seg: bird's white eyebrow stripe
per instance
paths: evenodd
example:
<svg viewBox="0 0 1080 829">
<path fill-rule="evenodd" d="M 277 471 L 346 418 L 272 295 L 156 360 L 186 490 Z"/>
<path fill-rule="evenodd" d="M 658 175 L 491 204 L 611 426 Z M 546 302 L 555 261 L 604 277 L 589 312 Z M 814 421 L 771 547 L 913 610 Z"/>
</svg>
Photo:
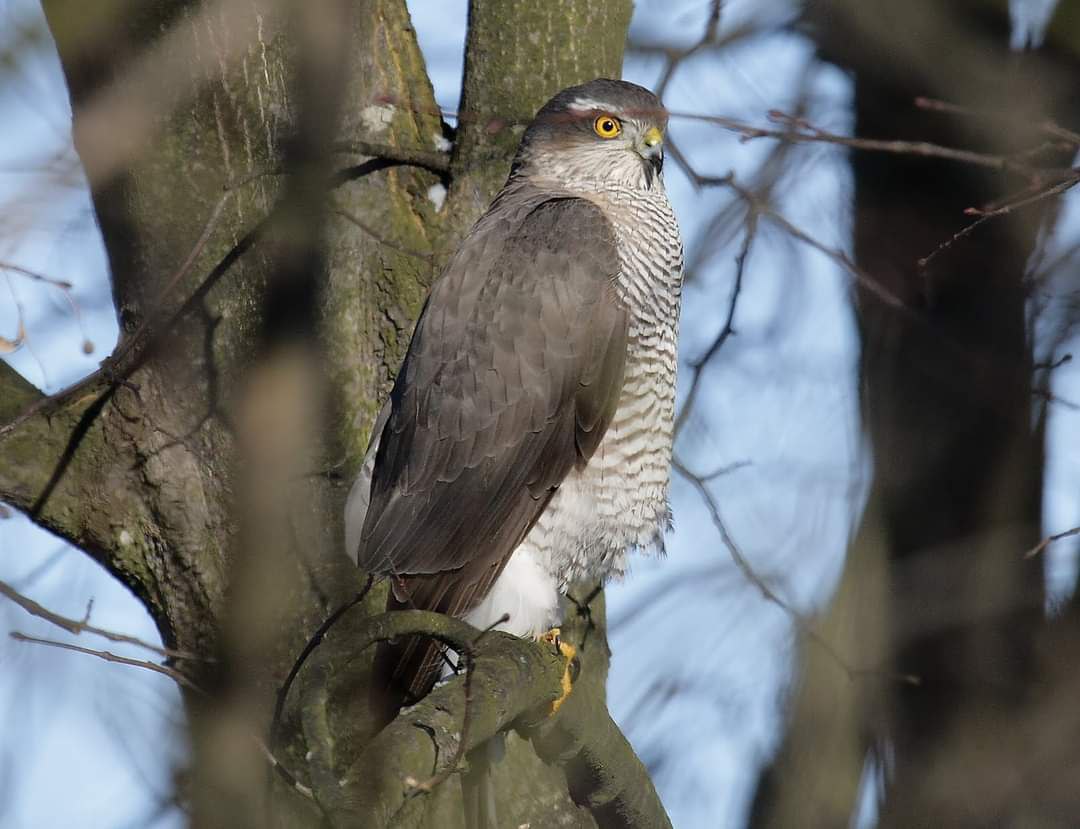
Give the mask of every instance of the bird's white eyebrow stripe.
<svg viewBox="0 0 1080 829">
<path fill-rule="evenodd" d="M 609 103 L 591 98 L 578 98 L 567 105 L 568 109 L 577 112 L 590 112 L 599 111 L 605 113 L 611 113 L 622 119 L 627 119 L 637 121 L 647 121 L 656 117 L 658 113 L 663 113 L 662 107 L 637 110 L 618 109 Z"/>
<path fill-rule="evenodd" d="M 581 111 L 605 110 L 610 109 L 609 105 L 597 100 L 589 98 L 578 98 L 569 104 L 569 108 L 574 110 Z"/>
</svg>

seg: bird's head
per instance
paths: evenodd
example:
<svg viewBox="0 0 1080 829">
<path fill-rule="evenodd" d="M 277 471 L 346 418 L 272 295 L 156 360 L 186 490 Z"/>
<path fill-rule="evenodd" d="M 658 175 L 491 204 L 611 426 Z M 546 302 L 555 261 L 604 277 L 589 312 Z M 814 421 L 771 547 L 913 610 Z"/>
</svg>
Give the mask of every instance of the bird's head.
<svg viewBox="0 0 1080 829">
<path fill-rule="evenodd" d="M 663 141 L 669 115 L 655 94 L 640 86 L 620 80 L 597 79 L 561 91 L 543 106 L 525 132 L 514 162 L 513 174 L 551 180 L 572 190 L 590 189 L 611 184 L 646 189 L 660 186 L 663 161 Z"/>
</svg>

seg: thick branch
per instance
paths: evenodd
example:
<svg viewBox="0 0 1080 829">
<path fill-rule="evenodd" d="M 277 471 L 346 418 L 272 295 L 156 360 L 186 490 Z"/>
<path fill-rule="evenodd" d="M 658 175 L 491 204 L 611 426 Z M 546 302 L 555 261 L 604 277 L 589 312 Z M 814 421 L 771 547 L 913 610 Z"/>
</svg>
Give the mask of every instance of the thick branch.
<svg viewBox="0 0 1080 829">
<path fill-rule="evenodd" d="M 403 164 L 421 167 L 442 175 L 449 171 L 449 155 L 436 151 L 378 144 L 360 139 L 336 142 L 334 148 L 336 152 L 397 161 Z"/>
<path fill-rule="evenodd" d="M 544 762 L 562 770 L 573 802 L 588 811 L 600 829 L 663 829 L 671 824 L 646 769 L 608 713 L 605 694 L 609 657 L 606 641 L 606 604 L 597 584 L 574 585 L 569 595 L 561 631 L 563 638 L 577 649 L 580 670 L 574 683 L 574 691 L 559 709 L 558 716 L 519 728 Z"/>
<path fill-rule="evenodd" d="M 0 499 L 22 511 L 47 528 L 85 549 L 117 573 L 143 572 L 143 563 L 132 556 L 138 529 L 146 519 L 145 505 L 135 496 L 131 471 L 136 463 L 128 445 L 108 444 L 98 415 L 111 397 L 81 395 L 71 398 L 46 417 L 32 417 L 0 439 Z M 0 363 L 0 424 L 7 421 L 46 398 L 5 363 Z M 126 582 L 153 608 L 159 600 L 150 579 Z M 134 394 L 125 389 L 124 396 Z"/>
<path fill-rule="evenodd" d="M 0 360 L 0 423 L 5 423 L 43 396 L 32 384 L 27 381 L 6 362 Z M 0 476 L 4 471 L 0 469 Z"/>
<path fill-rule="evenodd" d="M 170 57 L 158 69 L 171 77 L 167 114 L 125 146 L 123 162 L 98 163 L 94 141 L 80 142 L 109 259 L 122 332 L 118 351 L 96 375 L 55 397 L 43 398 L 3 368 L 0 380 L 0 496 L 76 545 L 90 552 L 145 601 L 168 640 L 200 653 L 209 649 L 225 589 L 232 527 L 226 491 L 233 451 L 230 415 L 239 381 L 252 356 L 265 277 L 265 240 L 252 235 L 276 198 L 282 147 L 294 112 L 286 87 L 293 70 L 292 34 L 260 27 L 260 4 L 231 10 L 246 19 L 227 39 L 194 3 L 148 6 L 121 17 L 65 0 L 54 0 L 45 5 L 72 97 L 76 132 L 85 139 L 101 102 L 130 89 L 130 72 L 163 51 Z M 387 247 L 350 228 L 333 238 L 331 302 L 322 305 L 336 386 L 350 406 L 344 443 L 356 453 L 366 440 L 365 405 L 373 412 L 422 294 L 414 257 L 387 257 Z M 402 0 L 382 0 L 352 28 L 353 57 L 340 71 L 349 79 L 350 116 L 342 135 L 367 137 L 394 152 L 411 147 L 431 165 L 445 164 L 445 158 L 419 151 L 438 129 L 433 98 Z M 340 181 L 336 196 L 384 239 L 408 249 L 426 249 L 427 171 L 384 172 L 383 164 L 370 181 Z M 217 71 L 193 67 L 180 41 L 197 35 Z M 373 114 L 384 95 L 400 101 L 389 127 Z M 230 280 L 207 278 L 229 270 Z"/>
<path fill-rule="evenodd" d="M 588 809 L 601 829 L 670 829 L 671 823 L 646 769 L 610 715 L 601 696 L 580 694 L 576 698 L 572 695 L 560 710 L 558 718 L 531 740 L 539 756 L 548 763 L 556 764 L 564 770 L 574 802 Z"/>
<path fill-rule="evenodd" d="M 459 677 L 436 689 L 416 706 L 404 711 L 372 740 L 347 772 L 337 791 L 315 790 L 340 825 L 378 827 L 392 825 L 395 816 L 411 797 L 420 796 L 416 785 L 438 771 L 455 755 L 461 738 L 465 707 L 464 677 Z M 513 725 L 521 716 L 541 711 L 558 697 L 565 662 L 549 647 L 493 631 L 476 645 L 466 750 L 473 748 Z M 352 643 L 358 650 L 366 644 L 416 633 L 426 633 L 446 642 L 464 646 L 474 641 L 479 632 L 457 619 L 422 611 L 403 611 L 370 618 L 360 641 Z"/>
<path fill-rule="evenodd" d="M 315 790 L 339 825 L 389 826 L 412 797 L 426 796 L 421 781 L 448 769 L 446 765 L 500 733 L 517 727 L 531 737 L 542 759 L 563 769 L 574 801 L 589 810 L 600 827 L 618 829 L 662 829 L 671 825 L 645 768 L 607 711 L 602 688 L 607 655 L 594 638 L 593 647 L 581 650 L 594 664 L 584 666 L 573 692 L 554 718 L 548 716 L 550 703 L 558 697 L 565 663 L 550 646 L 495 632 L 479 638 L 476 630 L 457 619 L 422 611 L 402 611 L 370 618 L 353 642 L 358 652 L 372 643 L 415 633 L 426 633 L 460 650 L 471 649 L 474 661 L 471 678 L 458 677 L 433 691 L 419 704 L 404 711 L 370 743 L 342 780 Z M 469 728 L 463 728 L 468 704 Z"/>
</svg>

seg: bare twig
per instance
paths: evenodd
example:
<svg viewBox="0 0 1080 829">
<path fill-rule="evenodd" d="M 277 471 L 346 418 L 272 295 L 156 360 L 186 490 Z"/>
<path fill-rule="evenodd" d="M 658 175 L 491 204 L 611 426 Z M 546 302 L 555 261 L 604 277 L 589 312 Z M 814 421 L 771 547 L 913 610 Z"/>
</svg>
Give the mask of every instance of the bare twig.
<svg viewBox="0 0 1080 829">
<path fill-rule="evenodd" d="M 1051 535 L 1044 538 L 1036 545 L 1023 554 L 1025 559 L 1030 559 L 1042 553 L 1054 542 L 1070 537 L 1080 535 L 1080 525 L 1059 533 Z"/>
<path fill-rule="evenodd" d="M 654 41 L 631 40 L 627 43 L 626 52 L 640 56 L 659 57 L 665 59 L 664 69 L 653 89 L 660 97 L 665 90 L 675 73 L 687 59 L 703 52 L 719 52 L 752 37 L 760 35 L 764 30 L 757 22 L 745 22 L 731 28 L 722 35 L 719 31 L 720 14 L 723 1 L 711 0 L 710 10 L 702 36 L 694 43 L 687 47 L 675 47 L 669 43 Z"/>
<path fill-rule="evenodd" d="M 910 312 L 909 306 L 899 297 L 887 289 L 852 261 L 850 257 L 841 249 L 828 247 L 795 225 L 768 204 L 763 202 L 751 191 L 738 184 L 732 175 L 713 182 L 709 180 L 708 185 L 720 185 L 728 187 L 749 203 L 754 204 L 757 212 L 779 226 L 792 237 L 826 255 L 847 270 L 858 284 L 883 303 L 898 310 Z"/>
<path fill-rule="evenodd" d="M 724 129 L 737 133 L 743 141 L 770 138 L 790 143 L 812 143 L 837 145 L 860 151 L 938 158 L 997 170 L 1013 172 L 1033 181 L 1043 181 L 1049 177 L 1057 178 L 1071 173 L 1071 168 L 1058 167 L 1040 168 L 1019 161 L 1012 155 L 983 153 L 919 141 L 860 138 L 836 134 L 814 126 L 804 119 L 771 109 L 768 114 L 769 120 L 784 127 L 780 128 L 759 127 L 733 118 L 674 111 L 670 117 L 714 124 Z"/>
<path fill-rule="evenodd" d="M 15 335 L 12 339 L 0 335 L 0 354 L 9 354 L 15 352 L 22 346 L 26 339 L 26 329 L 21 306 L 17 306 L 17 327 Z"/>
<path fill-rule="evenodd" d="M 1054 403 L 1072 411 L 1080 411 L 1080 404 L 1054 393 L 1046 387 L 1032 389 L 1032 396 L 1040 398 L 1050 403 Z"/>
<path fill-rule="evenodd" d="M 806 617 L 775 591 L 754 569 L 732 537 L 719 511 L 719 507 L 702 480 L 685 467 L 677 457 L 673 457 L 672 466 L 693 485 L 707 506 L 714 526 L 717 530 L 734 563 L 746 579 L 759 591 L 763 598 L 779 607 L 792 621 L 798 631 L 819 646 L 844 672 L 852 680 L 864 676 L 890 675 L 895 680 L 908 684 L 919 685 L 921 680 L 917 677 L 909 674 L 888 674 L 878 669 L 857 668 L 850 665 L 834 646 L 817 631 Z"/>
<path fill-rule="evenodd" d="M 975 109 L 937 99 L 920 96 L 915 99 L 915 106 L 921 109 L 975 118 L 988 119 L 1018 123 L 1017 113 L 992 111 Z M 1021 126 L 1037 129 L 1052 137 L 1066 142 L 1074 146 L 1080 147 L 1080 134 L 1064 128 L 1052 121 L 1045 120 L 1040 122 L 1032 123 L 1025 121 L 1020 122 Z"/>
<path fill-rule="evenodd" d="M 74 287 L 72 283 L 66 280 L 58 279 L 7 261 L 0 261 L 0 269 L 15 273 L 33 281 L 43 283 L 57 288 L 63 291 L 70 291 Z"/>
<path fill-rule="evenodd" d="M 370 591 L 374 582 L 374 575 L 369 575 L 365 584 L 357 594 L 334 611 L 318 628 L 301 651 L 277 693 L 269 733 L 269 744 L 272 749 L 276 744 L 282 714 L 289 691 L 299 672 L 310 655 L 321 643 L 332 627 L 353 607 L 363 601 Z"/>
<path fill-rule="evenodd" d="M 26 315 L 25 310 L 16 293 L 10 273 L 4 273 L 4 280 L 16 311 L 17 321 L 17 331 L 14 339 L 10 340 L 6 338 L 0 337 L 0 353 L 12 353 L 25 344 L 38 366 L 43 378 L 47 378 L 47 372 L 41 360 L 27 340 L 25 324 Z"/>
<path fill-rule="evenodd" d="M 110 652 L 82 647 L 71 643 L 30 636 L 14 630 L 9 635 L 17 641 L 44 645 L 93 656 L 108 662 L 137 667 L 163 675 L 183 686 L 201 695 L 207 695 L 204 691 L 182 672 L 169 666 L 150 661 L 117 655 Z"/>
<path fill-rule="evenodd" d="M 951 247 L 954 243 L 968 235 L 990 219 L 1008 214 L 1015 210 L 1066 192 L 1080 182 L 1080 172 L 1072 171 L 1058 182 L 1031 195 L 1010 202 L 991 210 L 980 210 L 976 208 L 969 208 L 966 212 L 970 215 L 979 215 L 977 219 L 952 235 L 926 256 L 917 260 L 918 267 L 924 268 L 941 253 Z"/>
<path fill-rule="evenodd" d="M 23 642 L 57 648 L 92 656 L 107 662 L 140 668 L 168 677 L 180 685 L 205 698 L 210 698 L 209 693 L 180 671 L 174 668 L 146 660 L 135 659 L 114 654 L 108 651 L 91 649 L 64 642 L 30 636 L 16 631 L 10 633 L 11 638 Z M 289 785 L 306 798 L 316 801 L 311 789 L 297 780 L 276 758 L 263 741 L 255 734 L 249 735 L 257 748 L 271 766 Z"/>
<path fill-rule="evenodd" d="M 31 269 L 6 261 L 0 261 L 0 270 L 16 274 L 30 280 L 56 288 L 61 294 L 69 307 L 82 335 L 83 341 L 82 350 L 87 354 L 92 353 L 94 346 L 87 334 L 80 308 L 72 295 L 73 285 L 69 281 L 55 278 Z M 25 338 L 25 331 L 22 319 L 22 311 L 19 307 L 19 339 Z"/>
<path fill-rule="evenodd" d="M 750 467 L 752 463 L 748 458 L 719 466 L 711 472 L 696 476 L 703 482 L 708 482 L 743 468 Z"/>
<path fill-rule="evenodd" d="M 924 269 L 935 257 L 987 221 L 1048 198 L 1063 194 L 1080 182 L 1080 169 L 1065 167 L 1036 167 L 1022 160 L 1046 149 L 1045 143 L 1029 151 L 1011 155 L 986 153 L 947 147 L 927 142 L 859 138 L 835 134 L 815 126 L 803 118 L 772 109 L 768 114 L 769 120 L 785 127 L 781 129 L 757 127 L 731 118 L 672 112 L 672 116 L 708 122 L 738 133 L 744 141 L 760 138 L 772 138 L 791 143 L 825 143 L 866 151 L 939 158 L 1016 173 L 1025 177 L 1029 183 L 1024 195 L 992 209 L 969 208 L 968 213 L 980 217 L 959 231 L 916 263 Z M 697 174 L 684 158 L 671 147 L 673 156 L 698 186 L 725 185 L 738 188 L 731 177 L 708 177 Z M 1080 136 L 1050 122 L 1042 122 L 1040 129 L 1080 147 Z M 974 114 L 962 108 L 918 98 L 916 104 L 939 110 Z M 836 259 L 836 251 L 824 247 L 804 234 L 792 234 Z M 761 212 L 784 224 L 788 222 L 770 209 Z M 841 262 L 859 278 L 853 264 L 844 256 Z M 880 286 L 876 286 L 871 289 L 881 298 Z"/>
<path fill-rule="evenodd" d="M 697 42 L 684 49 L 667 49 L 666 53 L 668 60 L 664 71 L 654 90 L 657 97 L 663 98 L 675 72 L 684 61 L 700 51 L 712 45 L 716 39 L 723 4 L 723 0 L 710 0 L 710 10 L 702 35 Z"/>
<path fill-rule="evenodd" d="M 1066 353 L 1056 360 L 1040 363 L 1036 363 L 1031 367 L 1035 370 L 1046 371 L 1051 371 L 1071 362 L 1073 358 L 1072 353 Z"/>
<path fill-rule="evenodd" d="M 212 661 L 207 658 L 189 652 L 165 648 L 133 636 L 97 627 L 89 624 L 90 606 L 83 620 L 77 620 L 66 617 L 49 610 L 33 600 L 23 595 L 5 581 L 0 581 L 0 593 L 32 615 L 42 619 L 75 635 L 87 633 L 101 637 L 113 642 L 130 644 L 172 659 L 194 661 Z"/>
<path fill-rule="evenodd" d="M 755 203 L 747 203 L 746 229 L 742 245 L 735 259 L 735 275 L 728 305 L 726 319 L 720 331 L 702 357 L 692 363 L 694 374 L 689 391 L 676 419 L 673 428 L 675 435 L 679 434 L 691 412 L 699 392 L 705 367 L 735 332 L 733 323 L 738 300 L 742 287 L 746 262 L 757 232 L 759 212 Z"/>
</svg>

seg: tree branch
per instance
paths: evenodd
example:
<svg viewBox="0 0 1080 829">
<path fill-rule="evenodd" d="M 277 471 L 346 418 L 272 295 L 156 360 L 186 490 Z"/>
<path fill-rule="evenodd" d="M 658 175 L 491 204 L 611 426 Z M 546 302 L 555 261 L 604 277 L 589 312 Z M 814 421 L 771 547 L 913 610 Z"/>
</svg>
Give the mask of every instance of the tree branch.
<svg viewBox="0 0 1080 829">
<path fill-rule="evenodd" d="M 91 656 L 111 663 L 135 667 L 168 677 L 181 686 L 207 699 L 210 695 L 189 677 L 177 669 L 146 660 L 135 659 L 114 654 L 108 651 L 86 648 L 69 643 L 26 635 L 17 631 L 9 633 L 12 639 L 29 644 L 36 644 Z M 295 777 L 274 755 L 268 746 L 257 735 L 249 735 L 259 752 L 273 769 L 298 793 L 311 800 L 315 800 L 311 788 L 298 781 Z M 112 634 L 117 637 L 123 634 Z M 115 641 L 127 641 L 119 639 Z"/>
<path fill-rule="evenodd" d="M 4 581 L 0 581 L 0 594 L 8 598 L 27 612 L 75 635 L 89 633 L 106 639 L 113 642 L 130 644 L 158 654 L 163 657 L 181 660 L 206 661 L 205 657 L 183 651 L 161 647 L 133 636 L 97 627 L 89 624 L 90 612 L 92 604 L 88 606 L 84 619 L 80 620 L 72 619 L 53 612 L 31 599 L 21 594 Z"/>
<path fill-rule="evenodd" d="M 357 139 L 336 142 L 333 146 L 334 151 L 340 153 L 349 153 L 392 161 L 408 165 L 420 167 L 441 175 L 448 174 L 450 167 L 450 156 L 440 152 L 414 148 L 398 147 Z"/>
<path fill-rule="evenodd" d="M 86 415 L 96 405 L 101 404 L 101 396 L 90 383 L 82 394 L 67 395 L 54 406 L 56 398 L 43 395 L 6 363 L 0 363 L 0 421 L 18 420 L 20 427 L 0 437 L 0 498 L 23 512 L 36 513 L 43 501 L 61 482 L 63 473 L 79 445 L 85 442 L 93 449 L 99 445 L 100 433 L 89 434 L 89 423 L 80 429 Z M 84 512 L 87 505 L 74 505 L 60 520 L 44 522 L 51 529 L 70 541 L 85 539 Z M 120 457 L 119 451 L 114 457 L 119 468 L 130 462 L 130 457 Z M 28 411 L 42 416 L 22 417 Z"/>
<path fill-rule="evenodd" d="M 279 727 L 286 700 L 293 683 L 309 656 L 322 642 L 330 630 L 341 618 L 348 611 L 364 600 L 373 586 L 374 577 L 370 574 L 361 590 L 327 617 L 311 637 L 297 658 L 276 694 L 275 704 L 269 731 L 269 744 L 272 749 L 277 741 Z"/>
<path fill-rule="evenodd" d="M 1080 535 L 1080 525 L 1061 532 L 1044 537 L 1039 543 L 1024 553 L 1024 558 L 1032 558 L 1040 554 L 1055 542 L 1070 537 Z"/>
<path fill-rule="evenodd" d="M 755 203 L 748 201 L 743 242 L 735 259 L 735 276 L 730 296 L 725 320 L 720 331 L 701 358 L 694 361 L 691 365 L 694 375 L 687 395 L 674 422 L 673 431 L 677 437 L 680 433 L 692 411 L 698 395 L 706 366 L 735 332 L 734 321 L 737 305 L 743 283 L 746 263 L 757 232 L 759 214 Z"/>
<path fill-rule="evenodd" d="M 712 521 L 733 561 L 746 580 L 759 591 L 763 599 L 775 605 L 788 616 L 799 633 L 820 647 L 847 676 L 851 680 L 861 677 L 886 677 L 907 685 L 918 685 L 921 681 L 919 677 L 908 674 L 889 674 L 877 668 L 851 665 L 829 640 L 823 637 L 808 618 L 783 597 L 758 574 L 735 541 L 721 515 L 717 504 L 701 478 L 692 472 L 677 458 L 673 458 L 673 469 L 687 479 L 705 502 Z"/>
<path fill-rule="evenodd" d="M 1044 168 L 1036 167 L 1019 160 L 1017 156 L 987 153 L 944 146 L 930 142 L 886 139 L 874 139 L 839 135 L 817 127 L 802 118 L 777 110 L 770 110 L 766 117 L 780 127 L 774 128 L 761 127 L 723 116 L 714 116 L 683 112 L 671 112 L 672 117 L 714 124 L 724 129 L 737 133 L 744 142 L 766 137 L 789 143 L 812 143 L 837 145 L 860 151 L 942 159 L 996 170 L 1013 172 L 1030 180 L 1044 180 L 1048 177 L 1059 178 L 1071 174 L 1070 168 L 1054 167 Z"/>
<path fill-rule="evenodd" d="M 369 743 L 341 780 L 331 779 L 326 786 L 315 785 L 315 793 L 339 825 L 380 827 L 391 826 L 411 799 L 427 794 L 456 771 L 460 758 L 499 733 L 516 728 L 532 740 L 542 760 L 564 769 L 573 801 L 590 810 L 601 829 L 660 829 L 671 826 L 645 768 L 607 712 L 603 691 L 607 652 L 601 647 L 577 649 L 590 659 L 582 668 L 574 690 L 555 716 L 549 715 L 551 703 L 560 696 L 565 660 L 547 645 L 495 631 L 480 632 L 459 620 L 428 611 L 395 611 L 370 618 L 351 640 L 354 655 L 376 642 L 416 634 L 429 635 L 461 653 L 469 653 L 470 671 L 436 688 L 418 704 L 403 711 Z"/>
<path fill-rule="evenodd" d="M 11 638 L 21 642 L 38 644 L 93 656 L 108 662 L 130 666 L 137 667 L 166 676 L 185 688 L 201 693 L 205 693 L 186 675 L 177 669 L 151 661 L 122 656 L 106 651 L 87 648 L 70 643 L 30 636 L 14 630 L 9 634 Z"/>
<path fill-rule="evenodd" d="M 375 827 L 389 826 L 410 797 L 417 796 L 419 783 L 445 767 L 460 752 L 465 706 L 464 676 L 436 688 L 417 705 L 407 709 L 371 740 L 337 786 L 327 790 L 317 786 L 316 793 L 340 825 Z M 565 663 L 551 648 L 507 634 L 492 631 L 475 646 L 475 665 L 471 679 L 473 704 L 464 748 L 466 752 L 512 726 L 522 716 L 543 711 L 559 696 Z M 351 643 L 356 654 L 372 643 L 415 634 L 426 634 L 460 651 L 472 648 L 480 632 L 462 621 L 431 612 L 408 610 L 382 614 L 366 621 L 362 632 Z"/>
<path fill-rule="evenodd" d="M 603 704 L 560 710 L 558 718 L 543 734 L 531 737 L 538 755 L 548 763 L 557 764 L 565 771 L 572 797 L 578 805 L 588 809 L 601 829 L 670 829 L 671 823 L 646 769 Z"/>
</svg>

